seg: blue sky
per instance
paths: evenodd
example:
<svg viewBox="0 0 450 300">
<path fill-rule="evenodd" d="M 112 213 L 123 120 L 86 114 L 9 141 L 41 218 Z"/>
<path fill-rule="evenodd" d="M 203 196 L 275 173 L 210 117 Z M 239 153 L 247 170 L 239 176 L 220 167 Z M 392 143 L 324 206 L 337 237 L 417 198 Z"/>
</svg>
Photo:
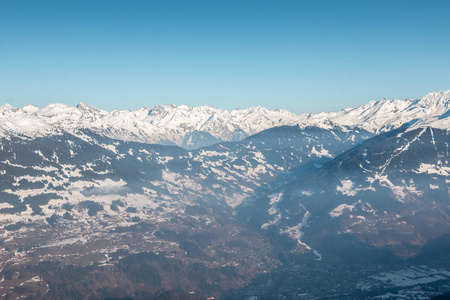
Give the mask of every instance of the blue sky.
<svg viewBox="0 0 450 300">
<path fill-rule="evenodd" d="M 419 97 L 429 92 L 450 89 L 450 1 L 377 0 L 289 1 L 242 0 L 238 1 L 150 1 L 72 1 L 0 0 L 0 103 L 10 103 L 17 108 L 30 103 L 40 107 L 56 102 L 72 105 L 82 102 L 107 110 L 120 109 L 134 109 L 168 103 L 183 104 L 194 106 L 206 104 L 225 109 L 243 108 L 259 105 L 274 109 L 285 108 L 297 113 L 328 111 L 361 104 L 371 100 L 414 97 Z"/>
</svg>

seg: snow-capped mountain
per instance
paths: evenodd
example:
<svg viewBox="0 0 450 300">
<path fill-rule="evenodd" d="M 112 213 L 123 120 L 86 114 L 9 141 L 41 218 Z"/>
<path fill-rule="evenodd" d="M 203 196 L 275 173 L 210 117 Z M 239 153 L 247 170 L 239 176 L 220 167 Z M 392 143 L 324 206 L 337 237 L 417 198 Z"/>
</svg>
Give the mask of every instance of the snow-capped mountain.
<svg viewBox="0 0 450 300">
<path fill-rule="evenodd" d="M 253 107 L 248 109 L 228 111 L 214 108 L 210 106 L 190 107 L 183 105 L 158 105 L 152 109 L 142 108 L 136 111 L 117 111 L 107 112 L 82 103 L 75 107 L 62 104 L 51 104 L 43 108 L 28 105 L 22 108 L 14 108 L 7 104 L 0 107 L 0 132 L 1 136 L 20 134 L 31 136 L 40 136 L 82 129 L 87 129 L 108 137 L 121 140 L 182 146 L 187 149 L 193 149 L 214 144 L 223 141 L 236 141 L 269 128 L 286 125 L 315 126 L 325 129 L 359 127 L 371 132 L 378 133 L 397 128 L 406 123 L 410 123 L 411 129 L 423 126 L 448 129 L 450 122 L 450 91 L 431 93 L 418 99 L 372 101 L 364 105 L 335 112 L 297 115 L 285 110 L 270 110 L 263 107 Z"/>
<path fill-rule="evenodd" d="M 310 125 L 315 124 L 319 124 L 325 121 L 329 121 L 344 126 L 357 126 L 363 128 L 368 131 L 376 133 L 385 132 L 393 129 L 398 128 L 404 124 L 409 123 L 410 130 L 420 127 L 427 126 L 435 128 L 446 129 L 450 129 L 450 89 L 449 91 L 433 92 L 417 99 L 397 100 L 399 99 L 389 100 L 384 99 L 377 101 L 373 101 L 355 108 L 347 108 L 337 112 L 321 113 L 309 116 L 305 119 L 303 118 L 301 122 Z"/>
<path fill-rule="evenodd" d="M 121 140 L 174 145 L 178 145 L 190 149 L 213 144 L 218 142 L 240 140 L 248 136 L 266 129 L 283 125 L 293 125 L 297 123 L 297 116 L 285 110 L 269 110 L 263 107 L 255 107 L 243 110 L 226 111 L 207 106 L 198 107 L 178 106 L 172 104 L 163 106 L 158 105 L 152 109 L 142 108 L 136 111 L 117 111 L 107 112 L 82 103 L 75 107 L 62 104 L 52 104 L 44 108 L 40 108 L 28 105 L 20 109 L 14 108 L 7 104 L 0 107 L 0 131 L 3 136 L 9 134 L 22 134 L 30 136 L 55 134 L 64 131 L 71 131 L 79 129 L 88 129 L 102 135 Z"/>
</svg>

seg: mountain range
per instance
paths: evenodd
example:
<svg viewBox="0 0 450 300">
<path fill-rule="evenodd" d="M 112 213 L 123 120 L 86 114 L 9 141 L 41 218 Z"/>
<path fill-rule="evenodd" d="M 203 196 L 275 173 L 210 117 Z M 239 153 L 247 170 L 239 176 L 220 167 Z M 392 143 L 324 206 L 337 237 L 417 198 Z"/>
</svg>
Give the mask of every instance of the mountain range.
<svg viewBox="0 0 450 300">
<path fill-rule="evenodd" d="M 294 283 L 297 289 L 284 294 L 288 298 L 301 294 L 304 299 L 330 296 L 324 289 L 312 289 L 301 270 L 309 270 L 308 278 L 330 273 L 338 274 L 348 267 L 354 281 L 336 280 L 335 293 L 355 297 L 378 272 L 393 269 L 386 261 L 415 268 L 414 258 L 426 257 L 416 265 L 421 266 L 447 253 L 446 242 L 450 233 L 450 91 L 429 94 L 419 99 L 373 101 L 361 106 L 330 113 L 296 115 L 285 110 L 275 111 L 260 107 L 228 112 L 207 106 L 195 107 L 168 105 L 134 111 L 106 112 L 80 103 L 76 108 L 57 103 L 40 109 L 29 105 L 19 109 L 6 105 L 0 106 L 0 276 L 0 294 L 9 297 L 35 296 L 81 298 L 88 295 L 98 298 L 118 297 L 149 298 L 172 291 L 192 292 L 202 297 L 219 297 L 229 290 L 242 288 L 230 298 L 275 297 L 291 289 L 280 285 L 270 290 L 266 289 L 281 272 L 299 280 Z M 398 287 L 387 282 L 375 284 L 368 296 L 394 289 L 408 290 L 412 286 Z M 435 272 L 437 280 L 450 280 L 444 271 Z M 345 267 L 335 262 L 345 260 Z"/>
<path fill-rule="evenodd" d="M 408 122 L 412 128 L 427 126 L 444 129 L 448 128 L 450 113 L 450 91 L 430 93 L 418 99 L 372 101 L 366 104 L 353 108 L 347 108 L 337 112 L 298 115 L 284 110 L 270 110 L 263 107 L 254 107 L 240 110 L 226 111 L 209 106 L 191 107 L 184 105 L 157 105 L 152 109 L 142 108 L 136 111 L 117 111 L 107 112 L 80 102 L 76 108 L 62 104 L 51 104 L 43 108 L 27 105 L 22 108 L 14 108 L 7 104 L 0 107 L 0 134 L 4 136 L 10 134 L 22 134 L 32 136 L 40 136 L 81 129 L 87 129 L 102 135 L 118 140 L 181 146 L 187 149 L 194 149 L 224 141 L 237 141 L 254 134 L 273 127 L 287 125 L 298 125 L 303 128 L 312 126 L 328 129 L 338 127 L 344 128 L 358 127 L 373 133 L 379 133 L 395 129 Z"/>
</svg>

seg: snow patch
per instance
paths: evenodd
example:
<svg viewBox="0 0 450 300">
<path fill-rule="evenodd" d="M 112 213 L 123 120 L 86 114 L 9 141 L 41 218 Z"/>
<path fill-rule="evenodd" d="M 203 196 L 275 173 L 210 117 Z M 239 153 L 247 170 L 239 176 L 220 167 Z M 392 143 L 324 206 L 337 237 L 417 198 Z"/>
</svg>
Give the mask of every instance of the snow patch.
<svg viewBox="0 0 450 300">
<path fill-rule="evenodd" d="M 352 181 L 348 179 L 344 179 L 346 180 L 341 180 L 341 186 L 337 186 L 336 189 L 337 191 L 342 193 L 344 195 L 350 196 L 354 196 L 357 194 L 357 190 L 354 189 L 354 185 Z"/>
<path fill-rule="evenodd" d="M 354 204 L 352 205 L 342 204 L 338 206 L 331 211 L 330 210 L 329 214 L 332 218 L 336 218 L 342 215 L 346 210 L 348 211 L 352 211 L 355 209 L 355 205 Z"/>
</svg>

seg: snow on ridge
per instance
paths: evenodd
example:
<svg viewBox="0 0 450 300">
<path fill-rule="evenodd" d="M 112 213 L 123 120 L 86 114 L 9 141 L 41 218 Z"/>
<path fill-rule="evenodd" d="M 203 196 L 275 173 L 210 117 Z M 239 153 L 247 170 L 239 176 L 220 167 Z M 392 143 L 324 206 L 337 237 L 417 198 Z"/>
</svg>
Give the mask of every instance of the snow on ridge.
<svg viewBox="0 0 450 300">
<path fill-rule="evenodd" d="M 186 105 L 157 105 L 152 110 L 144 107 L 135 111 L 125 110 L 104 111 L 80 102 L 76 107 L 57 103 L 41 108 L 30 105 L 19 108 L 15 108 L 8 104 L 0 106 L 0 135 L 14 133 L 32 136 L 51 134 L 62 130 L 69 131 L 80 129 L 89 129 L 101 134 L 117 139 L 150 143 L 172 143 L 179 145 L 185 144 L 194 148 L 199 146 L 185 141 L 193 132 L 204 132 L 219 140 L 226 141 L 234 141 L 276 126 L 291 125 L 298 125 L 302 128 L 314 126 L 329 130 L 337 128 L 343 130 L 347 127 L 357 127 L 376 133 L 393 129 L 410 122 L 410 129 L 427 126 L 445 129 L 450 129 L 450 91 L 433 92 L 417 99 L 395 100 L 385 100 L 373 101 L 354 108 L 347 108 L 337 112 L 297 115 L 284 109 L 270 110 L 261 106 L 229 111 L 208 106 L 190 107 Z"/>
<path fill-rule="evenodd" d="M 371 132 L 377 133 L 397 128 L 408 122 L 415 121 L 410 128 L 411 129 L 419 127 L 428 126 L 445 129 L 449 129 L 450 119 L 450 90 L 439 92 L 433 92 L 417 99 L 409 98 L 405 100 L 396 99 L 392 100 L 383 99 L 378 101 L 372 101 L 366 104 L 353 108 L 347 108 L 337 112 L 321 113 L 304 117 L 306 122 L 323 122 L 327 120 L 331 121 L 342 126 L 357 126 Z"/>
<path fill-rule="evenodd" d="M 78 129 L 89 129 L 112 138 L 151 143 L 156 143 L 168 141 L 181 146 L 184 140 L 191 134 L 198 131 L 208 133 L 220 140 L 226 141 L 239 140 L 247 136 L 275 126 L 288 125 L 296 125 L 298 116 L 285 110 L 271 110 L 261 107 L 255 107 L 243 110 L 228 111 L 214 108 L 210 106 L 190 107 L 183 105 L 178 106 L 173 104 L 156 106 L 152 109 L 143 108 L 133 111 L 128 110 L 107 112 L 88 105 L 82 102 L 75 107 L 57 103 L 40 108 L 31 105 L 27 105 L 20 109 L 7 104 L 0 106 L 0 131 L 4 134 L 9 132 L 27 135 L 45 134 L 56 129 L 70 131 Z"/>
</svg>

